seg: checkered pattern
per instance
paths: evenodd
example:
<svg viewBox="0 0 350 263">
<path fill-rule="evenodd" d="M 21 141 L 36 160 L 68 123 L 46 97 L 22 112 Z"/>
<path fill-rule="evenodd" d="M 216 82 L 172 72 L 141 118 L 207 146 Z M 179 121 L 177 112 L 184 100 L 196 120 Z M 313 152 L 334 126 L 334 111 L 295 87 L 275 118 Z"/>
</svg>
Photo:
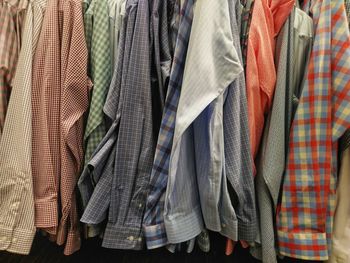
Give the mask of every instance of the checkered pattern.
<svg viewBox="0 0 350 263">
<path fill-rule="evenodd" d="M 226 176 L 230 185 L 229 189 L 235 192 L 231 196 L 233 205 L 238 221 L 238 239 L 248 241 L 254 241 L 256 234 L 257 214 L 255 200 L 255 193 L 253 171 L 253 161 L 251 157 L 250 150 L 248 119 L 248 110 L 246 92 L 246 85 L 244 75 L 244 71 L 238 75 L 236 80 L 232 83 L 228 89 L 223 114 L 224 139 L 225 155 L 225 166 Z M 242 62 L 241 48 L 239 44 L 239 30 L 234 18 L 236 17 L 235 8 L 230 4 L 231 27 L 234 43 L 236 49 L 239 57 L 239 61 Z"/>
<path fill-rule="evenodd" d="M 85 166 L 86 166 L 97 146 L 101 141 L 106 132 L 104 120 L 103 106 L 106 98 L 111 79 L 111 75 L 112 67 L 110 58 L 111 54 L 109 31 L 109 21 L 107 0 L 103 0 L 94 5 L 92 40 L 91 53 L 91 69 L 92 79 L 94 83 L 88 119 L 84 137 L 86 147 L 85 150 Z"/>
<path fill-rule="evenodd" d="M 147 248 L 151 249 L 163 246 L 167 244 L 167 240 L 163 216 L 165 192 L 167 185 L 170 155 L 174 133 L 176 112 L 179 100 L 187 50 L 191 28 L 193 12 L 193 0 L 185 0 L 181 13 L 180 23 L 176 45 L 174 55 L 173 65 L 171 71 L 168 90 L 165 103 L 161 126 L 159 134 L 150 182 L 150 192 L 147 200 L 146 211 L 144 217 L 144 230 L 146 238 Z"/>
<path fill-rule="evenodd" d="M 22 37 L 23 43 L 19 55 L 17 68 L 13 81 L 12 91 L 3 133 L 0 144 L 0 211 L 0 236 L 2 237 L 0 243 L 0 249 L 15 253 L 24 254 L 29 254 L 36 229 L 34 225 L 34 204 L 31 165 L 32 116 L 31 107 L 31 95 L 33 54 L 35 50 L 40 31 L 46 4 L 46 0 L 37 0 L 32 2 L 22 1 L 17 9 L 26 13 Z"/>
<path fill-rule="evenodd" d="M 35 226 L 48 232 L 55 235 L 57 231 L 58 221 L 58 185 L 60 173 L 60 118 L 60 89 L 61 85 L 60 74 L 60 48 L 58 10 L 58 5 L 56 0 L 48 0 L 41 31 L 33 61 L 32 96 L 32 116 L 36 116 L 32 120 L 32 171 L 34 192 L 35 208 Z"/>
<path fill-rule="evenodd" d="M 21 23 L 20 25 L 21 20 L 19 16 L 18 7 L 20 1 L 15 0 L 13 1 L 1 1 L 0 4 L 0 73 L 0 137 L 3 130 L 10 95 L 11 91 L 12 81 L 15 71 L 17 63 L 20 46 L 20 33 Z"/>
<path fill-rule="evenodd" d="M 82 2 L 79 0 L 65 0 L 60 3 L 60 19 L 62 32 L 61 43 L 61 81 L 60 122 L 61 138 L 60 142 L 61 172 L 60 182 L 61 212 L 61 217 L 57 237 L 57 243 L 62 244 L 66 242 L 64 253 L 67 255 L 72 254 L 80 248 L 80 242 L 79 221 L 77 213 L 76 192 L 77 177 L 81 170 L 83 163 L 83 142 L 84 113 L 88 110 L 89 100 L 88 95 L 90 86 L 87 74 L 87 62 L 88 56 L 85 38 L 84 37 L 84 28 L 82 12 Z M 82 66 L 77 67 L 78 64 Z"/>
<path fill-rule="evenodd" d="M 279 252 L 283 255 L 296 258 L 311 260 L 326 260 L 329 255 L 329 250 L 331 241 L 330 236 L 332 232 L 332 219 L 335 203 L 337 163 L 337 141 L 350 125 L 350 65 L 349 61 L 350 53 L 349 28 L 346 24 L 346 16 L 343 1 L 315 0 L 305 4 L 308 12 L 312 12 L 315 28 L 315 38 L 308 71 L 301 98 L 292 127 L 290 138 L 288 159 L 283 188 L 282 201 L 277 218 Z"/>
</svg>

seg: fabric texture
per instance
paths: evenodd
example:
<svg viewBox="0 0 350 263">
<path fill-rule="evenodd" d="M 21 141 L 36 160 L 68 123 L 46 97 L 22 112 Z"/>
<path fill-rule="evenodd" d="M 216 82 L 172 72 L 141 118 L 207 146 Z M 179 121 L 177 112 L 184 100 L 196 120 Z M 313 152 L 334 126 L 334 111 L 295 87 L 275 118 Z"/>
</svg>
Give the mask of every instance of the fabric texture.
<svg viewBox="0 0 350 263">
<path fill-rule="evenodd" d="M 60 91 L 61 87 L 60 70 L 60 48 L 58 10 L 58 2 L 53 0 L 48 0 L 42 27 L 35 54 L 33 63 L 32 94 L 32 116 L 36 116 L 32 120 L 32 171 L 34 192 L 35 208 L 35 226 L 40 229 L 44 230 L 50 234 L 55 235 L 57 231 L 58 223 L 58 199 L 60 168 Z"/>
<path fill-rule="evenodd" d="M 260 152 L 258 156 L 258 169 L 256 180 L 257 201 L 259 209 L 259 230 L 255 246 L 251 248 L 251 252 L 256 258 L 269 263 L 277 262 L 276 243 L 275 238 L 276 234 L 274 221 L 280 190 L 281 181 L 282 182 L 288 148 L 289 131 L 293 115 L 293 96 L 299 98 L 298 92 L 304 78 L 312 45 L 313 29 L 312 19 L 303 11 L 295 7 L 283 27 L 276 41 L 276 57 L 277 75 L 276 88 L 271 112 L 267 117 L 265 129 L 263 134 Z"/>
<path fill-rule="evenodd" d="M 348 194 L 350 190 L 350 148 L 348 148 L 342 153 L 339 174 L 337 193 L 335 214 L 334 217 L 334 223 L 332 239 L 332 253 L 329 258 L 328 263 L 350 263 L 350 202 Z"/>
<path fill-rule="evenodd" d="M 80 249 L 80 235 L 79 222 L 77 210 L 76 189 L 78 178 L 83 166 L 83 160 L 84 156 L 83 149 L 84 115 L 87 112 L 89 103 L 89 90 L 91 87 L 91 83 L 87 75 L 88 52 L 84 35 L 84 27 L 82 11 L 82 2 L 79 0 L 64 0 L 59 3 L 59 17 L 61 33 L 61 58 L 60 62 L 61 68 L 60 121 L 60 166 L 61 171 L 60 178 L 60 194 L 61 216 L 57 236 L 57 242 L 60 246 L 65 243 L 65 247 L 64 254 L 69 255 Z M 77 63 L 82 65 L 76 68 Z"/>
<path fill-rule="evenodd" d="M 163 217 L 165 193 L 167 187 L 170 155 L 174 133 L 176 112 L 179 98 L 183 75 L 185 61 L 186 59 L 187 49 L 191 28 L 193 13 L 193 0 L 186 0 L 182 9 L 181 14 L 178 35 L 174 55 L 174 59 L 170 75 L 169 85 L 166 97 L 164 110 L 159 134 L 149 186 L 150 188 L 147 200 L 143 226 L 146 239 L 147 249 L 155 248 L 163 246 L 168 243 L 164 222 L 164 215 Z"/>
<path fill-rule="evenodd" d="M 249 120 L 250 139 L 251 145 L 251 152 L 254 160 L 258 152 L 265 121 L 264 115 L 269 112 L 272 102 L 276 80 L 276 71 L 274 63 L 275 43 L 275 37 L 279 32 L 290 13 L 294 4 L 295 0 L 280 0 L 276 1 L 266 0 L 255 0 L 249 32 L 247 52 L 246 79 Z"/>
<path fill-rule="evenodd" d="M 256 203 L 253 174 L 253 160 L 249 152 L 250 147 L 248 115 L 246 91 L 246 85 L 244 75 L 242 71 L 228 89 L 223 111 L 225 158 L 225 171 L 228 182 L 228 188 L 233 206 L 238 220 L 238 239 L 250 242 L 255 239 L 257 220 Z M 237 52 L 240 63 L 242 63 L 241 49 L 239 45 L 239 31 L 234 19 L 236 15 L 234 11 L 238 1 L 234 1 L 228 0 L 231 20 L 231 28 L 234 46 Z"/>
<path fill-rule="evenodd" d="M 102 140 L 106 132 L 106 128 L 104 118 L 103 108 L 112 76 L 112 66 L 110 62 L 111 51 L 110 42 L 110 34 L 108 14 L 108 5 L 107 0 L 97 1 L 93 6 L 93 19 L 91 47 L 91 77 L 94 84 L 92 91 L 92 95 L 90 103 L 90 108 L 84 135 L 85 149 L 85 166 L 87 165 L 94 151 Z M 79 179 L 78 184 L 84 207 L 86 207 L 93 190 L 93 188 L 96 184 L 96 180 L 88 173 L 89 169 L 86 169 L 87 172 L 82 174 Z M 87 191 L 86 188 L 92 188 Z"/>
<path fill-rule="evenodd" d="M 108 220 L 102 243 L 102 247 L 118 249 L 141 249 L 143 245 L 142 220 L 147 196 L 149 178 L 151 171 L 155 147 L 152 120 L 152 97 L 150 73 L 151 62 L 150 35 L 150 13 L 148 1 L 144 0 L 127 1 L 126 10 L 126 20 L 125 31 L 121 32 L 121 41 L 119 51 L 118 67 L 116 69 L 118 73 L 113 78 L 104 107 L 104 111 L 111 122 L 109 130 L 105 137 L 99 146 L 89 164 L 94 168 L 94 173 L 100 178 L 98 183 L 83 216 L 82 221 L 88 223 L 101 219 L 101 217 L 95 217 L 96 213 L 105 217 L 108 208 Z M 98 186 L 108 182 L 108 187 L 102 189 Z M 94 162 L 103 158 L 102 162 Z M 101 198 L 107 198 L 101 202 Z"/>
<path fill-rule="evenodd" d="M 350 126 L 350 116 L 348 110 L 350 106 L 350 65 L 347 61 L 350 55 L 349 29 L 346 24 L 344 4 L 340 1 L 317 0 L 304 3 L 305 10 L 312 15 L 315 28 L 315 38 L 307 73 L 307 77 L 303 87 L 301 97 L 292 126 L 289 145 L 289 151 L 283 187 L 282 202 L 277 215 L 277 223 L 279 252 L 283 255 L 296 258 L 311 260 L 327 260 L 330 254 L 331 237 L 335 204 L 337 164 L 337 141 Z"/>
<path fill-rule="evenodd" d="M 37 50 L 34 58 L 32 102 L 33 122 L 33 149 L 32 160 L 35 206 L 35 226 L 50 234 L 51 238 L 61 245 L 65 243 L 64 253 L 68 255 L 73 253 L 80 248 L 80 242 L 79 221 L 77 216 L 76 195 L 75 189 L 78 176 L 82 167 L 83 153 L 83 116 L 88 106 L 88 94 L 91 84 L 87 77 L 87 51 L 85 39 L 82 12 L 82 4 L 79 0 L 55 1 L 50 0 L 46 10 Z M 76 67 L 79 62 L 82 66 Z"/>
<path fill-rule="evenodd" d="M 20 6 L 27 1 L 13 0 L 7 0 L 9 1 L 2 0 L 0 3 L 0 19 L 1 23 L 0 34 L 0 137 L 3 132 L 6 114 L 11 92 L 12 82 L 15 72 L 20 48 L 21 44 L 20 40 L 21 29 L 23 17 L 23 11 Z"/>
<path fill-rule="evenodd" d="M 13 79 L 12 94 L 9 102 L 7 116 L 0 143 L 0 154 L 1 158 L 0 167 L 0 207 L 1 211 L 0 218 L 0 249 L 14 253 L 25 254 L 29 254 L 36 229 L 34 225 L 34 204 L 31 161 L 32 121 L 31 101 L 32 73 L 32 66 L 33 58 L 43 19 L 46 5 L 46 0 L 37 0 L 35 1 L 21 1 L 18 6 L 18 10 L 25 13 L 25 17 L 22 38 L 23 43 L 19 55 L 16 72 Z"/>
</svg>

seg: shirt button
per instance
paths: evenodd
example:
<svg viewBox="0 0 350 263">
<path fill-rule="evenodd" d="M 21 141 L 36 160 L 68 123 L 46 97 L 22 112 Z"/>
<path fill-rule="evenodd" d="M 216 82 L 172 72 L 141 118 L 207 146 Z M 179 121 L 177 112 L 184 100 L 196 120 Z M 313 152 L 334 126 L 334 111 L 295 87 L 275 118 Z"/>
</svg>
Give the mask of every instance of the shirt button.
<svg viewBox="0 0 350 263">
<path fill-rule="evenodd" d="M 140 208 L 143 206 L 140 202 L 139 207 Z"/>
<path fill-rule="evenodd" d="M 134 236 L 130 236 L 127 238 L 129 241 L 133 241 L 134 240 Z"/>
<path fill-rule="evenodd" d="M 17 242 L 17 238 L 13 238 L 13 242 Z"/>
<path fill-rule="evenodd" d="M 141 242 L 142 240 L 141 236 L 140 238 L 139 236 L 138 241 Z"/>
<path fill-rule="evenodd" d="M 224 229 L 226 226 L 226 224 L 223 223 L 222 226 Z"/>
</svg>

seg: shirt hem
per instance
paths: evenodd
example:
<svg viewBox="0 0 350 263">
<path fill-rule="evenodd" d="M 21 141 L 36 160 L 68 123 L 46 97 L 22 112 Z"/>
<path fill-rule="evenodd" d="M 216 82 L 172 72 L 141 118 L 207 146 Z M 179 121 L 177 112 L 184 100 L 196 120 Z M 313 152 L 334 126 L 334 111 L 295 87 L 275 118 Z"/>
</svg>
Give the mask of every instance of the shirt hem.
<svg viewBox="0 0 350 263">
<path fill-rule="evenodd" d="M 199 235 L 202 231 L 204 229 L 202 216 L 200 206 L 195 207 L 191 213 L 184 215 L 170 216 L 166 216 L 164 221 L 168 240 L 169 243 L 175 244 L 184 242 L 192 239 Z"/>
<path fill-rule="evenodd" d="M 36 231 L 35 228 L 31 229 L 22 229 L 18 228 L 12 229 L 14 230 L 4 227 L 0 227 L 0 250 L 4 250 L 13 253 L 25 255 L 28 255 L 30 252 Z"/>
<path fill-rule="evenodd" d="M 323 261 L 328 260 L 328 247 L 327 242 L 326 233 L 296 233 L 290 232 L 278 231 L 278 235 L 279 253 L 284 256 L 298 259 L 307 260 Z"/>
<path fill-rule="evenodd" d="M 104 234 L 102 245 L 102 247 L 113 249 L 137 250 L 142 250 L 144 246 L 142 234 L 142 227 L 132 226 L 118 225 L 108 222 Z"/>
<path fill-rule="evenodd" d="M 154 225 L 144 225 L 143 227 L 144 233 L 146 240 L 146 244 L 148 249 L 155 249 L 161 247 L 162 247 L 168 244 L 168 240 L 167 239 L 165 225 L 163 221 L 162 223 Z"/>
</svg>

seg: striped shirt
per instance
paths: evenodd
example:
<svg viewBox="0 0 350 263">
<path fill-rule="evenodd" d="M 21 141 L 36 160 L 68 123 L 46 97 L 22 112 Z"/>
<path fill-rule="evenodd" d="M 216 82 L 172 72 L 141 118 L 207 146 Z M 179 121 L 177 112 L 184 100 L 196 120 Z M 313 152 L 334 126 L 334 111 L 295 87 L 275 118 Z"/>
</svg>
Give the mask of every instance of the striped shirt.
<svg viewBox="0 0 350 263">
<path fill-rule="evenodd" d="M 17 69 L 13 81 L 12 95 L 9 104 L 7 116 L 0 144 L 0 211 L 0 249 L 15 253 L 26 254 L 30 251 L 35 232 L 34 219 L 34 206 L 31 163 L 32 118 L 31 103 L 32 69 L 33 54 L 35 50 L 41 27 L 46 4 L 46 0 L 37 0 L 33 1 L 22 1 L 19 7 L 22 10 L 26 10 L 26 15 L 22 38 L 23 44 L 19 56 Z"/>
</svg>

